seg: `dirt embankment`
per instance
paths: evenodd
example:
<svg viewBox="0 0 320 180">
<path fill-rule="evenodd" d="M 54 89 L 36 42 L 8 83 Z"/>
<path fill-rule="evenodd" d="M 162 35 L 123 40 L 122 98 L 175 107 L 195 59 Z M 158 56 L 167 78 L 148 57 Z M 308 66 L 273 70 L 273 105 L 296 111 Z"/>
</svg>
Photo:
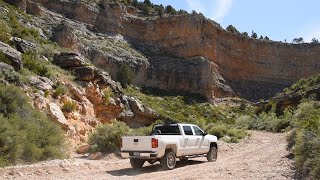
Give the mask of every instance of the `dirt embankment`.
<svg viewBox="0 0 320 180">
<path fill-rule="evenodd" d="M 205 158 L 201 158 L 193 159 L 186 163 L 181 162 L 177 162 L 177 166 L 174 170 L 168 171 L 161 170 L 159 162 L 152 166 L 146 162 L 143 168 L 137 171 L 132 169 L 128 160 L 119 159 L 113 156 L 106 157 L 102 160 L 92 161 L 79 157 L 68 160 L 56 160 L 30 165 L 0 168 L 0 179 L 23 179 L 27 180 L 34 179 L 64 179 L 68 180 L 73 179 L 96 179 L 167 179 L 227 179 L 292 179 L 294 172 L 292 165 L 293 161 L 287 157 L 289 153 L 286 150 L 286 145 L 285 134 L 277 134 L 262 132 L 258 132 L 254 131 L 250 137 L 237 144 L 230 144 L 219 142 L 219 153 L 217 162 L 208 163 Z"/>
</svg>

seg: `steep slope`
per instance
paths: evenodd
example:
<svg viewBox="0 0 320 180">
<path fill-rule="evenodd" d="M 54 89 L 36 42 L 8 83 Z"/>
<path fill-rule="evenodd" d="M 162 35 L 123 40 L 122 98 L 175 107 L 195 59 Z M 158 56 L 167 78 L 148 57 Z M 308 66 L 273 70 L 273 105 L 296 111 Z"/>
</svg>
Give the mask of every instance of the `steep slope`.
<svg viewBox="0 0 320 180">
<path fill-rule="evenodd" d="M 139 85 L 150 86 L 170 90 L 180 90 L 199 93 L 211 100 L 216 97 L 223 97 L 232 95 L 230 89 L 222 84 L 229 84 L 235 92 L 243 97 L 254 100 L 261 98 L 270 97 L 301 78 L 320 72 L 319 58 L 320 46 L 316 44 L 290 44 L 277 42 L 257 40 L 229 33 L 224 30 L 216 23 L 198 14 L 190 14 L 173 16 L 155 17 L 142 17 L 136 14 L 137 10 L 132 11 L 132 7 L 125 6 L 121 4 L 104 1 L 100 6 L 90 5 L 75 1 L 57 1 L 37 0 L 34 2 L 40 2 L 47 8 L 53 11 L 63 14 L 67 17 L 92 25 L 97 31 L 106 33 L 111 32 L 121 34 L 144 53 L 151 52 L 149 59 L 162 62 L 158 57 L 164 56 L 168 61 L 175 63 L 174 59 L 170 60 L 172 56 L 182 58 L 181 60 L 202 56 L 206 59 L 204 66 L 209 67 L 205 69 L 200 68 L 202 73 L 197 73 L 185 77 L 185 72 L 193 72 L 194 68 L 189 66 L 185 71 L 180 72 L 177 64 L 170 66 L 170 70 L 159 67 L 164 74 L 168 74 L 168 78 L 163 78 L 157 72 L 147 68 L 137 68 L 136 74 L 141 76 L 134 81 Z M 113 67 L 108 65 L 107 57 L 104 63 L 106 70 L 112 71 Z M 159 52 L 154 52 L 154 47 L 158 46 Z M 170 81 L 173 85 L 162 86 Z M 157 64 L 149 65 L 157 69 Z M 181 82 L 193 82 L 189 85 Z M 199 84 L 193 83 L 197 81 L 203 82 Z M 151 81 L 160 83 L 150 84 Z M 144 45 L 140 48 L 141 43 Z M 226 83 L 223 78 L 228 81 Z"/>
</svg>

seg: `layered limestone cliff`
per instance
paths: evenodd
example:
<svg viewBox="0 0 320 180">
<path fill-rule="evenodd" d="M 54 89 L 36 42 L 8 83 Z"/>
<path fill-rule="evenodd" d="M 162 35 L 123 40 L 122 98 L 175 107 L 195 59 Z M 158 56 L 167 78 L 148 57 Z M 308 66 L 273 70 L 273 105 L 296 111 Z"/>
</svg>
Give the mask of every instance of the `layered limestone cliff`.
<svg viewBox="0 0 320 180">
<path fill-rule="evenodd" d="M 135 84 L 145 86 L 150 86 L 166 90 L 184 91 L 201 94 L 211 100 L 217 97 L 223 97 L 233 95 L 228 85 L 230 85 L 233 91 L 243 97 L 255 100 L 272 96 L 280 90 L 301 78 L 320 72 L 320 45 L 314 44 L 288 44 L 276 42 L 256 40 L 232 34 L 224 30 L 216 23 L 198 14 L 192 14 L 175 16 L 153 17 L 146 18 L 127 11 L 127 7 L 121 4 L 105 2 L 99 6 L 92 6 L 76 1 L 62 1 L 34 0 L 34 2 L 40 3 L 48 9 L 63 14 L 67 17 L 88 24 L 89 29 L 104 33 L 117 33 L 123 36 L 141 52 L 148 57 L 148 61 L 139 64 L 130 62 L 135 69 L 136 75 Z M 116 67 L 123 62 L 106 55 L 98 58 L 91 58 L 94 64 L 104 67 L 111 75 L 116 76 Z M 92 49 L 86 49 L 86 54 L 95 57 Z"/>
</svg>

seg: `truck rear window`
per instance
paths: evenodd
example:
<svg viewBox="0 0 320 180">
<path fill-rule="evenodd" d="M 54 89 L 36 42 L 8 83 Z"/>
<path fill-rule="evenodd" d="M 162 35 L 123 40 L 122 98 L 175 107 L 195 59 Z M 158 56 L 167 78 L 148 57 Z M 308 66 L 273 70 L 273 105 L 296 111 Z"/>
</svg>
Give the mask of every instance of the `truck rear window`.
<svg viewBox="0 0 320 180">
<path fill-rule="evenodd" d="M 179 126 L 158 126 L 154 128 L 156 129 L 154 130 L 159 130 L 159 132 L 160 130 L 159 135 L 181 135 L 180 131 L 178 127 Z"/>
</svg>

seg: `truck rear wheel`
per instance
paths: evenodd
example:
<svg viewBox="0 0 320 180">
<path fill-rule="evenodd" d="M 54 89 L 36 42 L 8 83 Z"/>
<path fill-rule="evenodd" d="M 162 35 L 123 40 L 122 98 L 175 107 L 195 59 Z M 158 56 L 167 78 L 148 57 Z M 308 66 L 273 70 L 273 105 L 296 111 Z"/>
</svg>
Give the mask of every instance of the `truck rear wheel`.
<svg viewBox="0 0 320 180">
<path fill-rule="evenodd" d="M 141 168 L 145 162 L 145 160 L 137 159 L 130 159 L 130 163 L 132 167 L 132 168 L 137 169 L 137 168 Z"/>
<path fill-rule="evenodd" d="M 212 146 L 207 154 L 207 160 L 210 162 L 216 161 L 217 159 L 217 148 L 213 146 Z"/>
<path fill-rule="evenodd" d="M 169 152 L 166 152 L 164 156 L 161 160 L 160 162 L 161 166 L 165 169 L 171 170 L 175 168 L 176 164 L 176 158 L 175 154 L 171 151 L 167 151 Z"/>
</svg>

